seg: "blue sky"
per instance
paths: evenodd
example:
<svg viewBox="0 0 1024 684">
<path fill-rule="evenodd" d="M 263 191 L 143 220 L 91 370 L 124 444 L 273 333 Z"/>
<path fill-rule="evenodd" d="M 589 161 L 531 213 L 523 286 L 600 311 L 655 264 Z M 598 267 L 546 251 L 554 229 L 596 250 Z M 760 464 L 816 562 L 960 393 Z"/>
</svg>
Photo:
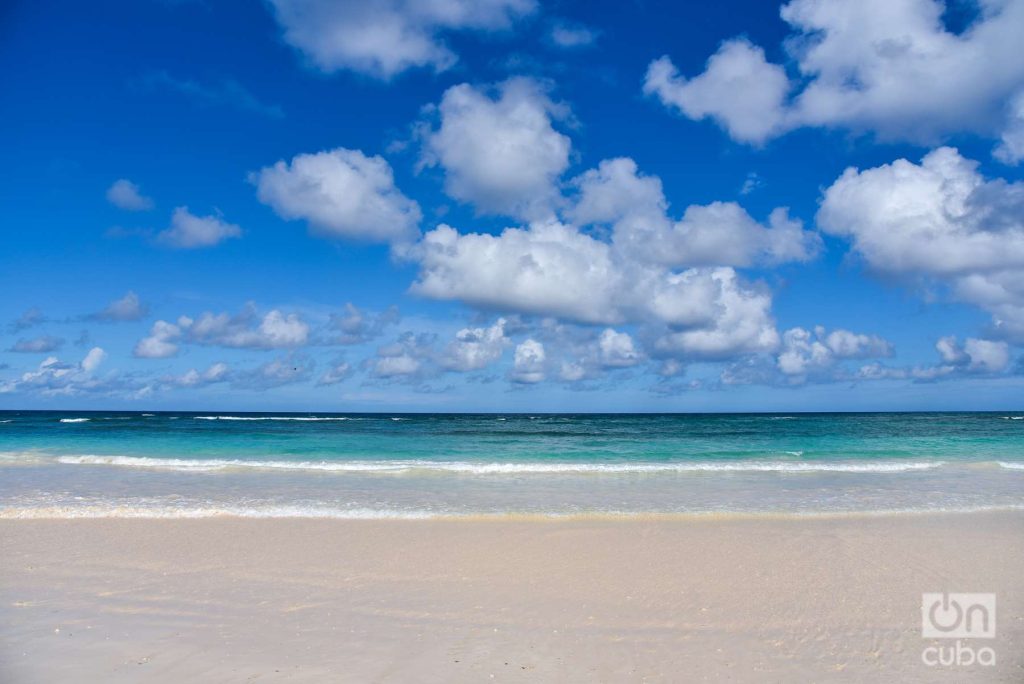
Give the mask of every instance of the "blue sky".
<svg viewBox="0 0 1024 684">
<path fill-rule="evenodd" d="M 931 0 L 678 3 L 541 2 L 519 0 L 155 2 L 9 3 L 0 11 L 4 163 L 0 171 L 6 246 L 0 257 L 0 408 L 167 408 L 344 411 L 376 410 L 613 411 L 960 409 L 1020 408 L 1024 335 L 1024 61 L 1017 48 L 1024 24 L 1022 0 L 940 4 Z"/>
</svg>

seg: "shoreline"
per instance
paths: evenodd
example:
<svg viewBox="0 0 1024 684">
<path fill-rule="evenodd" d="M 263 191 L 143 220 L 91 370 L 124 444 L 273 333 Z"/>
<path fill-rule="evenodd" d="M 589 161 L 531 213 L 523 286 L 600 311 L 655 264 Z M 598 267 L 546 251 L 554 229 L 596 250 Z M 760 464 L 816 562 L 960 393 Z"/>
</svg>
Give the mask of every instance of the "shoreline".
<svg viewBox="0 0 1024 684">
<path fill-rule="evenodd" d="M 1024 512 L 1002 512 L 788 518 L 380 520 L 210 518 L 186 520 L 146 519 L 2 520 L 0 671 L 10 681 L 249 681 L 457 681 L 584 681 L 761 680 L 766 678 L 827 681 L 888 678 L 906 681 L 1020 681 L 1024 670 Z M 928 668 L 920 660 L 922 647 L 940 642 L 921 638 L 921 593 L 940 591 L 997 593 L 998 637 L 988 641 L 1000 657 L 995 667 Z"/>
<path fill-rule="evenodd" d="M 324 510 L 321 514 L 304 510 L 295 512 L 287 507 L 239 512 L 221 508 L 199 509 L 176 509 L 171 513 L 149 510 L 128 511 L 115 509 L 92 510 L 83 506 L 72 513 L 53 507 L 13 511 L 0 509 L 0 522 L 31 521 L 109 521 L 128 520 L 151 521 L 217 521 L 242 520 L 263 521 L 412 522 L 456 522 L 475 523 L 528 522 L 548 523 L 569 522 L 658 522 L 775 521 L 828 520 L 977 515 L 1024 512 L 1024 504 L 935 509 L 830 510 L 808 511 L 751 511 L 729 510 L 707 511 L 604 511 L 559 513 L 553 512 L 437 513 L 422 511 Z"/>
</svg>

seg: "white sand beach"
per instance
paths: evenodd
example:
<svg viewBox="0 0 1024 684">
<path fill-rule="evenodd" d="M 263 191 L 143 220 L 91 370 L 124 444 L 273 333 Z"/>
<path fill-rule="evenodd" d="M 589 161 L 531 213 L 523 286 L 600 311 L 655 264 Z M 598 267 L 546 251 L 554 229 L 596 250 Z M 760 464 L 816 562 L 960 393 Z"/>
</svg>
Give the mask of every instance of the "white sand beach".
<svg viewBox="0 0 1024 684">
<path fill-rule="evenodd" d="M 0 679 L 6 682 L 301 682 L 882 681 L 1023 681 L 1024 666 L 1024 513 L 979 513 L 802 518 L 578 519 L 385 521 L 212 519 L 190 520 L 0 520 L 0 607 Z M 990 667 L 927 667 L 922 662 L 922 649 L 948 642 L 921 637 L 921 593 L 942 591 L 995 593 L 998 600 L 997 637 L 965 642 L 994 649 L 998 662 Z"/>
</svg>

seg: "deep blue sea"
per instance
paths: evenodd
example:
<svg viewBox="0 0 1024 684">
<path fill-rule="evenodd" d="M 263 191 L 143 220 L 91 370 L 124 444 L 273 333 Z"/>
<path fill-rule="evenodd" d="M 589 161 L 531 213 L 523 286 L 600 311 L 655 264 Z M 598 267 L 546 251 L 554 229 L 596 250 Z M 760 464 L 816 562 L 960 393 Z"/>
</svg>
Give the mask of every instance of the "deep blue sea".
<svg viewBox="0 0 1024 684">
<path fill-rule="evenodd" d="M 314 516 L 352 518 L 505 515 L 729 514 L 816 514 L 1024 508 L 1024 413 L 728 414 L 506 414 L 290 414 L 139 412 L 7 412 L 0 412 L 0 517 L 93 517 Z"/>
</svg>

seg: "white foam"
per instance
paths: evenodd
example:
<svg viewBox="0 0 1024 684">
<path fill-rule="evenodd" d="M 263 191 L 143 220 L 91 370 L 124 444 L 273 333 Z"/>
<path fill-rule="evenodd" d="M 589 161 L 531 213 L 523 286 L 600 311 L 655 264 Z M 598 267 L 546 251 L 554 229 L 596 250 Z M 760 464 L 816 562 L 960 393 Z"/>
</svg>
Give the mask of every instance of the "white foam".
<svg viewBox="0 0 1024 684">
<path fill-rule="evenodd" d="M 63 418 L 58 422 L 65 423 L 77 423 L 88 422 L 92 419 L 88 418 Z"/>
<path fill-rule="evenodd" d="M 1002 418 L 1006 420 L 1024 420 L 1024 416 L 1003 416 Z"/>
<path fill-rule="evenodd" d="M 424 511 L 401 511 L 385 509 L 345 509 L 290 506 L 256 507 L 222 506 L 189 508 L 146 505 L 122 505 L 110 504 L 87 506 L 48 506 L 25 508 L 10 507 L 0 508 L 0 519 L 85 519 L 108 518 L 175 519 L 188 519 L 222 517 L 263 518 L 323 518 L 353 520 L 368 520 L 385 519 L 414 520 L 440 517 L 435 513 Z"/>
<path fill-rule="evenodd" d="M 148 519 L 196 519 L 226 517 L 268 519 L 307 518 L 349 520 L 512 519 L 547 519 L 551 520 L 625 518 L 704 519 L 723 518 L 780 518 L 784 519 L 870 517 L 898 515 L 959 514 L 1024 510 L 1021 504 L 877 509 L 851 509 L 811 511 L 745 510 L 693 510 L 671 511 L 647 510 L 535 511 L 449 512 L 445 511 L 323 507 L 309 506 L 270 506 L 260 507 L 238 506 L 174 507 L 140 503 L 121 504 L 110 503 L 97 505 L 65 506 L 0 507 L 0 519 L 98 519 L 121 518 Z"/>
<path fill-rule="evenodd" d="M 229 469 L 252 469 L 351 472 L 378 474 L 406 473 L 411 471 L 440 472 L 475 475 L 530 474 L 599 474 L 725 472 L 768 472 L 791 473 L 824 472 L 859 473 L 894 473 L 926 470 L 941 467 L 945 462 L 880 462 L 864 463 L 842 462 L 793 462 L 771 461 L 642 463 L 543 463 L 535 462 L 477 463 L 458 461 L 399 460 L 387 461 L 270 461 L 231 459 L 190 459 L 120 456 L 77 455 L 57 457 L 58 462 L 71 465 L 99 465 L 164 469 L 188 472 L 199 472 Z"/>
<path fill-rule="evenodd" d="M 1001 467 L 1005 469 L 1016 470 L 1024 470 L 1024 462 L 1005 462 L 1001 461 L 997 463 Z"/>
<path fill-rule="evenodd" d="M 0 420 L 0 423 L 10 423 L 13 421 L 10 419 L 6 419 L 4 420 Z"/>
</svg>

